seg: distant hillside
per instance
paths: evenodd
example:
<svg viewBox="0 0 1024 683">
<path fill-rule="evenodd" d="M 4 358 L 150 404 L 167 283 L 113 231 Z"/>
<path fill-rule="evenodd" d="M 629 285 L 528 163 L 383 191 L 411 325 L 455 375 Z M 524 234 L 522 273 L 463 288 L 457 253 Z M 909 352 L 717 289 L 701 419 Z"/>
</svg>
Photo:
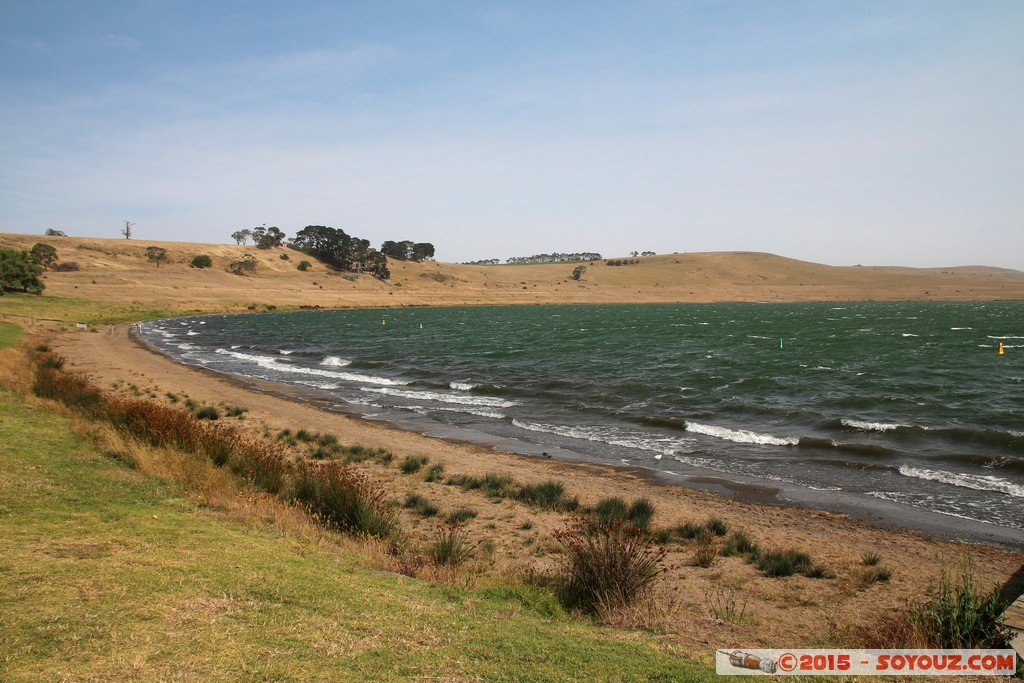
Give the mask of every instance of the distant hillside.
<svg viewBox="0 0 1024 683">
<path fill-rule="evenodd" d="M 757 252 L 684 253 L 628 258 L 628 265 L 610 266 L 604 261 L 585 262 L 580 281 L 571 279 L 577 264 L 542 264 L 479 266 L 442 263 L 389 261 L 392 277 L 385 283 L 369 276 L 334 272 L 313 258 L 286 248 L 259 250 L 252 246 L 7 234 L 0 232 L 0 247 L 26 249 L 40 241 L 56 247 L 61 262 L 75 261 L 81 269 L 75 272 L 49 272 L 45 274 L 46 295 L 92 300 L 128 302 L 172 310 L 221 311 L 308 306 L 325 307 L 496 304 L 756 301 L 947 300 L 1024 299 L 1024 271 L 974 266 L 922 269 L 888 266 L 828 266 Z M 250 278 L 229 273 L 228 265 L 248 254 L 257 260 L 256 270 Z M 146 247 L 166 248 L 168 259 L 159 268 L 146 260 Z M 206 270 L 189 266 L 196 255 L 210 255 L 213 265 Z M 303 273 L 296 268 L 301 260 L 310 260 L 313 268 Z"/>
</svg>

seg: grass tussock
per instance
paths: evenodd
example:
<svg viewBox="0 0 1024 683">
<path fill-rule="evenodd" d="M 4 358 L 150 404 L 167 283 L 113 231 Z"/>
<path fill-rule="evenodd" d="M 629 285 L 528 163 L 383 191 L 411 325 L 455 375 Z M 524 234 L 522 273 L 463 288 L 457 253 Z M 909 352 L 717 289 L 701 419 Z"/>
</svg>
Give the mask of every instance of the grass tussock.
<svg viewBox="0 0 1024 683">
<path fill-rule="evenodd" d="M 422 517 L 432 517 L 438 515 L 440 511 L 438 505 L 421 494 L 413 492 L 407 494 L 403 504 L 404 508 L 413 510 Z"/>
<path fill-rule="evenodd" d="M 806 553 L 792 548 L 780 550 L 767 550 L 760 553 L 756 561 L 757 568 L 765 573 L 767 577 L 778 578 L 800 574 L 809 578 L 829 578 L 833 576 L 827 568 L 814 562 L 812 558 Z"/>
<path fill-rule="evenodd" d="M 399 464 L 399 470 L 404 474 L 413 474 L 417 472 L 429 462 L 429 458 L 425 456 L 414 456 L 410 455 L 405 457 Z"/>
<path fill-rule="evenodd" d="M 609 497 L 601 500 L 592 508 L 587 509 L 587 513 L 599 523 L 610 525 L 626 525 L 646 532 L 649 529 L 655 513 L 655 507 L 647 498 L 641 498 L 629 503 L 619 497 Z"/>
<path fill-rule="evenodd" d="M 468 533 L 465 529 L 457 524 L 451 523 L 439 527 L 427 549 L 427 556 L 432 564 L 436 567 L 444 567 L 453 568 L 461 566 L 473 556 L 475 547 L 470 541 Z"/>
<path fill-rule="evenodd" d="M 567 607 L 594 614 L 603 611 L 613 611 L 631 606 L 649 595 L 656 581 L 665 570 L 661 567 L 667 551 L 651 545 L 642 530 L 627 524 L 605 522 L 590 516 L 581 516 L 565 530 L 556 533 L 556 538 L 565 551 L 560 557 L 562 573 L 562 595 Z"/>
<path fill-rule="evenodd" d="M 321 465 L 303 462 L 295 466 L 295 474 L 285 495 L 287 499 L 300 503 L 329 527 L 345 533 L 386 538 L 393 536 L 398 530 L 398 520 L 389 504 L 385 490 L 368 477 L 359 473 L 342 463 L 328 463 Z"/>
</svg>

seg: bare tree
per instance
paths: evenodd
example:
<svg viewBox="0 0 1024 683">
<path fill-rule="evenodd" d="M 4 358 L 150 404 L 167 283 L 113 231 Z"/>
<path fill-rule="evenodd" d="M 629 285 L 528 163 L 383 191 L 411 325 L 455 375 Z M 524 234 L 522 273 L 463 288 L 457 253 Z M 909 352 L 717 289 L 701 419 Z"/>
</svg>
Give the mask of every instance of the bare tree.
<svg viewBox="0 0 1024 683">
<path fill-rule="evenodd" d="M 132 235 L 132 229 L 135 224 L 126 220 L 125 223 L 125 228 L 121 232 L 125 239 L 130 240 Z"/>
</svg>

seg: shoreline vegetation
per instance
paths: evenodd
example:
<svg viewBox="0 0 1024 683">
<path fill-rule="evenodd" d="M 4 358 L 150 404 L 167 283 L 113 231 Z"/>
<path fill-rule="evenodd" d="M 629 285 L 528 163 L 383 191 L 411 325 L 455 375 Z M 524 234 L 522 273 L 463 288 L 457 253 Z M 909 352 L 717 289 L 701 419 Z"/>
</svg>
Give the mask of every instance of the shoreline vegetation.
<svg viewBox="0 0 1024 683">
<path fill-rule="evenodd" d="M 656 486 L 627 471 L 496 453 L 482 447 L 442 441 L 319 410 L 175 364 L 133 343 L 125 326 L 97 326 L 165 315 L 315 307 L 637 301 L 666 301 L 694 283 L 669 276 L 707 271 L 703 300 L 1024 299 L 1024 273 L 979 268 L 927 271 L 816 266 L 764 254 L 646 256 L 628 268 L 588 267 L 581 283 L 572 282 L 570 264 L 468 267 L 429 262 L 396 264 L 390 283 L 339 277 L 316 263 L 301 272 L 286 260 L 245 247 L 160 243 L 170 257 L 158 270 L 144 259 L 148 242 L 54 238 L 59 256 L 79 263 L 80 270 L 46 273 L 44 294 L 0 297 L 0 314 L 89 322 L 91 327 L 31 340 L 36 365 L 78 380 L 102 411 L 92 414 L 32 397 L 38 381 L 10 347 L 4 351 L 5 409 L 24 437 L 4 458 L 38 457 L 39 476 L 74 467 L 75 458 L 53 459 L 84 442 L 86 467 L 143 488 L 163 487 L 139 508 L 170 502 L 176 514 L 195 523 L 186 555 L 206 558 L 210 566 L 174 564 L 179 575 L 217 589 L 154 605 L 122 576 L 104 575 L 103 587 L 75 578 L 73 561 L 96 559 L 80 548 L 95 545 L 111 572 L 134 551 L 117 546 L 115 525 L 106 512 L 64 553 L 74 534 L 56 524 L 22 528 L 18 555 L 3 571 L 52 586 L 28 594 L 48 607 L 38 618 L 21 614 L 2 647 L 28 680 L 63 671 L 59 646 L 82 647 L 96 669 L 78 668 L 78 678 L 117 668 L 126 675 L 173 677 L 189 666 L 211 678 L 263 671 L 237 657 L 221 668 L 213 655 L 226 647 L 212 638 L 225 623 L 241 623 L 244 635 L 270 613 L 295 611 L 283 594 L 298 589 L 290 578 L 261 577 L 257 583 L 278 596 L 252 596 L 262 559 L 330 566 L 331 583 L 373 576 L 371 607 L 349 605 L 352 595 L 330 594 L 336 612 L 389 610 L 411 589 L 425 613 L 448 600 L 454 613 L 420 633 L 383 633 L 395 623 L 416 632 L 416 618 L 385 619 L 380 629 L 347 620 L 310 635 L 317 612 L 288 635 L 285 623 L 271 619 L 284 652 L 302 639 L 314 665 L 333 672 L 359 661 L 360 677 L 401 679 L 426 670 L 449 680 L 612 678 L 644 681 L 658 671 L 673 680 L 707 679 L 716 647 L 921 645 L 931 629 L 912 617 L 931 597 L 970 582 L 972 596 L 987 596 L 1024 565 L 1024 552 L 938 540 L 911 532 L 866 526 L 836 514 L 739 501 L 700 491 Z M 149 638 L 122 657 L 101 649 L 83 611 L 61 619 L 58 605 L 71 591 L 121 608 L 117 595 L 126 595 L 132 620 L 154 612 L 173 641 L 195 625 L 209 639 L 191 664 Z M 180 414 L 187 433 L 225 432 L 238 442 L 264 444 L 263 458 L 276 466 L 260 469 L 260 457 L 180 442 L 177 447 L 131 432 L 126 423 L 156 424 L 168 414 Z M 493 665 L 484 661 L 485 640 L 523 631 L 543 633 L 541 643 L 520 639 Z M 250 559 L 237 559 L 202 531 L 213 523 L 222 534 L 246 536 Z M 229 562 L 246 562 L 247 586 L 228 588 L 205 572 Z M 215 271 L 218 263 L 250 250 L 260 260 L 251 278 Z M 59 447 L 31 448 L 54 419 L 74 427 Z M 139 547 L 162 548 L 167 531 L 145 525 Z M 369 513 L 338 504 L 354 490 L 374 501 Z M 260 651 L 253 661 L 270 667 L 276 656 L 247 640 L 238 651 Z M 0 246 L 29 248 L 39 237 L 0 235 Z M 131 406 L 143 416 L 111 423 L 114 406 Z M 0 341 L 12 348 L 19 333 L 0 323 Z M 601 567 L 593 558 L 615 556 L 608 549 L 623 549 L 620 563 Z M 189 261 L 210 254 L 214 269 L 190 270 Z M 594 652 L 556 666 L 564 651 Z M 31 485 L 65 490 L 72 484 L 53 480 Z M 44 495 L 30 516 L 57 503 Z M 459 658 L 460 642 L 474 655 Z M 50 633 L 37 643 L 28 632 Z M 250 550 L 267 542 L 279 550 Z"/>
</svg>

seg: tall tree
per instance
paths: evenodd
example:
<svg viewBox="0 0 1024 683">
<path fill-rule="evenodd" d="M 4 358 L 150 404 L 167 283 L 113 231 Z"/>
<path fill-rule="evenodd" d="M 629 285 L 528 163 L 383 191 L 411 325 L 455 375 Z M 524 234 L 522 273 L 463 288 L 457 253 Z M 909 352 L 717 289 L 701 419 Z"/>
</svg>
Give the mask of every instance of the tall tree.
<svg viewBox="0 0 1024 683">
<path fill-rule="evenodd" d="M 126 240 L 130 240 L 132 236 L 132 229 L 134 226 L 136 224 L 126 220 L 125 222 L 125 226 L 121 233 L 125 238 Z"/>
<path fill-rule="evenodd" d="M 247 229 L 238 230 L 231 234 L 232 239 L 234 239 L 238 245 L 242 245 L 246 244 L 247 240 L 252 236 L 252 230 L 245 228 Z"/>
<path fill-rule="evenodd" d="M 256 240 L 256 246 L 261 249 L 267 249 L 275 247 L 280 247 L 283 243 L 286 236 L 279 228 L 273 226 L 269 228 L 257 228 L 260 232 L 258 237 L 255 237 L 256 231 L 254 231 L 254 236 Z"/>
</svg>

